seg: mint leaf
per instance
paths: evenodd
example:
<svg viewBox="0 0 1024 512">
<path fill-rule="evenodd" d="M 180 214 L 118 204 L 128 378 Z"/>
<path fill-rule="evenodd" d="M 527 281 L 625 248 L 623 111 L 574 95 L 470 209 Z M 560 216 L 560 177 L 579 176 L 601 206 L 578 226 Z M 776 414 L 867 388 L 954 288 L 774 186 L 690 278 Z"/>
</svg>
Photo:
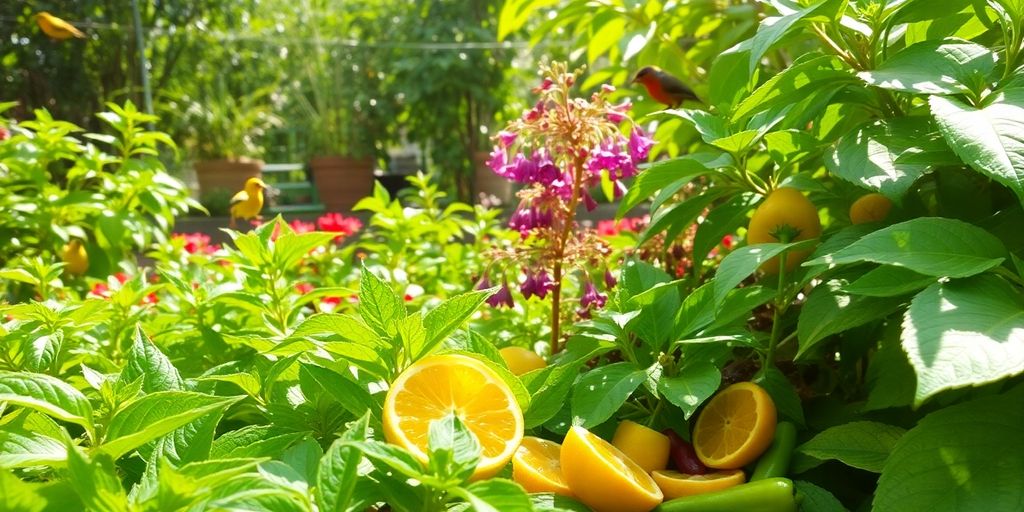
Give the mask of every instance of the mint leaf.
<svg viewBox="0 0 1024 512">
<path fill-rule="evenodd" d="M 721 382 L 721 373 L 715 365 L 708 362 L 699 362 L 691 365 L 678 375 L 673 377 L 662 376 L 657 382 L 657 390 L 662 397 L 683 410 L 684 418 L 688 420 L 696 411 L 699 406 L 717 390 Z"/>
<path fill-rule="evenodd" d="M 3 424 L 0 430 L 0 468 L 15 468 L 46 465 L 58 466 L 67 459 L 67 446 L 71 439 L 65 431 L 46 416 L 25 409 L 19 416 Z M 39 426 L 51 432 L 46 433 L 39 431 Z"/>
<path fill-rule="evenodd" d="M 533 509 L 529 498 L 520 486 L 514 482 L 507 479 L 494 478 L 475 482 L 466 487 L 454 489 L 452 493 L 465 499 L 476 512 L 531 512 Z"/>
<path fill-rule="evenodd" d="M 378 421 L 381 416 L 382 405 L 371 395 L 366 387 L 360 384 L 350 372 L 346 375 L 326 368 L 308 363 L 301 363 L 300 373 L 304 373 L 317 382 L 329 395 L 340 403 L 343 408 L 357 417 L 369 411 Z"/>
<path fill-rule="evenodd" d="M 895 446 L 883 469 L 873 503 L 873 510 L 880 512 L 941 512 L 1019 510 L 1024 502 L 1024 486 L 1020 485 L 1019 475 L 1024 474 L 1024 414 L 1022 388 L 1018 387 L 1009 393 L 987 397 L 945 408 L 928 415 L 904 435 Z"/>
<path fill-rule="evenodd" d="M 474 471 L 481 458 L 481 448 L 476 437 L 456 415 L 450 413 L 443 418 L 432 421 L 429 427 L 428 450 L 431 471 L 443 481 L 464 482 Z"/>
<path fill-rule="evenodd" d="M 339 439 L 334 442 L 320 460 L 316 483 L 315 496 L 321 511 L 355 511 L 364 510 L 376 500 L 372 492 L 374 482 L 359 472 L 359 465 L 363 454 L 354 447 L 342 444 L 348 441 L 362 441 L 367 439 L 368 431 L 369 415 L 364 415 L 361 419 L 356 421 Z"/>
<path fill-rule="evenodd" d="M 390 285 L 377 276 L 367 268 L 363 267 L 360 282 L 359 301 L 359 312 L 364 321 L 379 333 L 393 337 L 397 335 L 397 323 L 406 317 L 404 301 L 394 291 Z"/>
<path fill-rule="evenodd" d="M 593 427 L 609 419 L 625 402 L 632 393 L 646 378 L 646 371 L 629 362 L 621 362 L 604 366 L 600 366 L 584 374 L 574 386 L 571 405 L 575 424 L 586 427 Z"/>
<path fill-rule="evenodd" d="M 915 401 L 917 405 L 943 390 L 985 384 L 1024 372 L 1024 300 L 1018 290 L 1002 279 L 989 274 L 968 279 L 934 284 L 916 296 L 904 316 L 901 344 L 917 374 Z"/>
<path fill-rule="evenodd" d="M 426 331 L 426 337 L 425 344 L 416 352 L 412 355 L 414 360 L 426 355 L 470 318 L 484 302 L 489 297 L 498 291 L 497 286 L 488 290 L 477 290 L 458 295 L 447 300 L 428 312 L 423 318 L 423 325 Z"/>
<path fill-rule="evenodd" d="M 714 293 L 716 304 L 720 305 L 725 299 L 728 293 L 754 272 L 765 262 L 785 252 L 809 249 L 818 242 L 818 238 L 789 244 L 773 243 L 764 243 L 742 247 L 731 252 L 722 260 L 714 280 Z"/>
<path fill-rule="evenodd" d="M 245 397 L 219 397 L 198 393 L 179 391 L 163 391 L 147 395 L 131 403 L 112 417 L 108 426 L 104 442 L 97 448 L 103 452 L 109 454 L 116 459 L 141 445 L 166 434 L 200 417 L 223 409 Z"/>
<path fill-rule="evenodd" d="M 142 330 L 141 325 L 137 325 L 134 333 L 132 346 L 127 355 L 125 365 L 122 369 L 118 380 L 123 383 L 133 382 L 136 378 L 143 377 L 142 389 L 147 393 L 162 391 L 180 390 L 184 388 L 184 383 L 178 371 L 171 362 L 156 346 Z"/>
<path fill-rule="evenodd" d="M 36 410 L 61 420 L 82 425 L 94 439 L 92 419 L 93 409 L 87 398 L 75 388 L 59 379 L 43 374 L 24 372 L 0 371 L 0 401 Z"/>
<path fill-rule="evenodd" d="M 282 427 L 267 425 L 251 425 L 223 434 L 214 441 L 210 451 L 210 458 L 237 458 L 278 457 L 292 444 L 308 434 L 304 432 L 295 432 Z"/>
<path fill-rule="evenodd" d="M 846 512 L 848 511 L 837 498 L 828 491 L 812 483 L 805 481 L 793 481 L 798 493 L 802 494 L 804 499 L 800 506 L 800 510 L 811 512 Z"/>
<path fill-rule="evenodd" d="M 938 277 L 966 277 L 986 271 L 1000 264 L 1006 258 L 1006 249 L 998 238 L 978 227 L 959 220 L 935 217 L 922 217 L 894 225 L 872 232 L 846 247 L 802 264 L 808 266 L 826 263 L 837 264 L 846 264 L 866 261 L 903 267 L 918 273 Z"/>
<path fill-rule="evenodd" d="M 842 288 L 849 294 L 877 297 L 889 297 L 903 295 L 921 290 L 936 281 L 935 277 L 924 275 L 902 267 L 883 265 L 866 273 L 858 279 Z"/>
<path fill-rule="evenodd" d="M 881 423 L 866 421 L 858 421 L 832 427 L 819 433 L 813 438 L 797 448 L 797 451 L 822 461 L 834 459 L 852 467 L 878 473 L 882 471 L 886 460 L 896 444 L 905 432 L 902 428 Z"/>
</svg>

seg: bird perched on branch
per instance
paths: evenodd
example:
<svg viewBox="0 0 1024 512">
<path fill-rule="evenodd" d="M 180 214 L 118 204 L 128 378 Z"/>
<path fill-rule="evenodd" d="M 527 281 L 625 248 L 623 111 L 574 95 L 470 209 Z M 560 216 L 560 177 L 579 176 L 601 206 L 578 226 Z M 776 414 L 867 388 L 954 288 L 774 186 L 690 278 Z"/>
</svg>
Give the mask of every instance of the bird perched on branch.
<svg viewBox="0 0 1024 512">
<path fill-rule="evenodd" d="M 85 34 L 80 31 L 70 23 L 47 12 L 43 11 L 36 15 L 36 21 L 41 30 L 48 36 L 56 40 L 65 40 L 72 37 L 85 38 Z"/>
<path fill-rule="evenodd" d="M 639 70 L 632 82 L 643 84 L 651 98 L 672 108 L 678 107 L 686 100 L 701 101 L 694 92 L 677 78 L 655 66 L 648 66 Z"/>
<path fill-rule="evenodd" d="M 235 229 L 235 218 L 249 220 L 258 217 L 264 203 L 264 197 L 263 192 L 269 186 L 259 178 L 248 178 L 243 189 L 235 194 L 230 201 L 230 227 Z"/>
</svg>

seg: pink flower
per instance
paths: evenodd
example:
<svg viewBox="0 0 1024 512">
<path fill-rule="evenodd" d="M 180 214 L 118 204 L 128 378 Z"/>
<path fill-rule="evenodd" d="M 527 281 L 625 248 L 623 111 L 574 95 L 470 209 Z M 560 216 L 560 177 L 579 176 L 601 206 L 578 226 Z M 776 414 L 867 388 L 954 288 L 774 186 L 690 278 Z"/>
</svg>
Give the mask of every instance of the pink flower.
<svg viewBox="0 0 1024 512">
<path fill-rule="evenodd" d="M 314 290 L 315 288 L 313 285 L 309 283 L 302 282 L 295 285 L 295 290 L 300 294 L 306 294 Z"/>
<path fill-rule="evenodd" d="M 617 235 L 619 232 L 619 224 L 612 220 L 598 220 L 597 231 L 600 236 L 608 237 Z"/>
<path fill-rule="evenodd" d="M 312 232 L 316 230 L 316 225 L 311 222 L 305 222 L 299 219 L 294 219 L 289 225 L 296 234 L 300 234 Z"/>
<path fill-rule="evenodd" d="M 342 298 L 338 296 L 329 296 L 321 299 L 319 308 L 321 312 L 328 313 L 332 312 L 337 309 L 341 302 Z"/>
<path fill-rule="evenodd" d="M 1 126 L 0 127 L 0 141 L 6 140 L 10 137 L 10 133 L 5 127 Z"/>
<path fill-rule="evenodd" d="M 547 293 L 553 288 L 554 284 L 551 278 L 544 269 L 535 274 L 528 274 L 525 280 L 520 286 L 520 291 L 526 299 L 536 296 L 542 299 L 546 297 Z"/>
<path fill-rule="evenodd" d="M 583 308 L 591 309 L 591 307 L 600 308 L 604 307 L 607 301 L 607 295 L 602 294 L 597 291 L 592 282 L 588 280 L 584 287 L 584 292 L 581 298 L 580 303 Z"/>
<path fill-rule="evenodd" d="M 498 292 L 486 299 L 486 302 L 491 306 L 497 308 L 503 306 L 510 308 L 514 308 L 514 304 L 510 290 L 508 286 L 507 279 L 503 279 L 502 285 Z"/>
<path fill-rule="evenodd" d="M 187 253 L 192 254 L 200 253 L 205 254 L 211 254 L 220 249 L 219 245 L 215 244 L 210 244 L 210 237 L 202 233 L 180 233 L 173 235 L 173 238 L 184 240 L 183 248 Z"/>
<path fill-rule="evenodd" d="M 628 147 L 630 155 L 633 160 L 634 164 L 642 162 L 648 158 L 650 150 L 653 146 L 655 141 L 646 134 L 641 128 L 637 126 L 632 131 L 628 143 Z"/>
<path fill-rule="evenodd" d="M 515 141 L 518 135 L 517 133 L 505 130 L 503 130 L 498 133 L 498 138 L 502 146 L 506 148 L 512 145 Z"/>
</svg>

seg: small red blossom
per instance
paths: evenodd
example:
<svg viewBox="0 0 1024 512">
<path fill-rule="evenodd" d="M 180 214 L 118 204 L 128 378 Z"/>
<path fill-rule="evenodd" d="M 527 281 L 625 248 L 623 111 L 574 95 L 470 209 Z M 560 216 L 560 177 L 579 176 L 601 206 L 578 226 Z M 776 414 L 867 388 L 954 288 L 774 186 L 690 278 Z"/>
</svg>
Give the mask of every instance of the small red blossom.
<svg viewBox="0 0 1024 512">
<path fill-rule="evenodd" d="M 93 286 L 88 295 L 89 297 L 98 298 L 108 299 L 113 295 L 106 283 L 99 282 L 93 285 Z"/>
<path fill-rule="evenodd" d="M 722 244 L 725 249 L 731 249 L 735 243 L 733 235 L 727 233 L 722 239 Z"/>
<path fill-rule="evenodd" d="M 156 294 L 154 293 L 150 293 L 146 295 L 142 301 L 143 304 L 155 304 L 159 302 L 159 300 Z"/>
<path fill-rule="evenodd" d="M 1 126 L 0 127 L 0 141 L 6 140 L 10 137 L 10 133 L 5 127 Z"/>
<path fill-rule="evenodd" d="M 289 225 L 296 234 L 300 234 L 312 232 L 316 230 L 316 226 L 314 223 L 302 221 L 301 219 L 296 219 L 289 223 Z"/>
<path fill-rule="evenodd" d="M 331 212 L 322 216 L 317 219 L 317 225 L 321 231 L 339 233 L 334 240 L 339 241 L 359 231 L 363 226 L 361 221 L 355 217 L 346 217 L 339 213 L 335 212 Z"/>
<path fill-rule="evenodd" d="M 202 233 L 181 233 L 173 235 L 173 238 L 184 240 L 184 250 L 190 254 L 202 253 L 207 254 L 211 254 L 220 249 L 219 245 L 215 244 L 210 244 L 210 237 Z"/>
<path fill-rule="evenodd" d="M 296 291 L 301 294 L 306 294 L 314 290 L 316 288 L 312 284 L 303 282 L 295 285 Z"/>
<path fill-rule="evenodd" d="M 328 313 L 332 312 L 337 309 L 341 302 L 342 297 L 338 296 L 329 296 L 321 299 L 319 308 L 321 312 Z"/>
</svg>

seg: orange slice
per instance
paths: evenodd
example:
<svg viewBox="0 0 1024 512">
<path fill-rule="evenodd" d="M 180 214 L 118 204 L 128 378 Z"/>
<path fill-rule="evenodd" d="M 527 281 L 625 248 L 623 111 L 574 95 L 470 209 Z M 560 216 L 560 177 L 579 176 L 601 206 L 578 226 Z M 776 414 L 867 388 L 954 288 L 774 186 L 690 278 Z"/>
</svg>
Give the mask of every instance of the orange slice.
<svg viewBox="0 0 1024 512">
<path fill-rule="evenodd" d="M 777 415 L 775 404 L 764 389 L 752 382 L 741 382 L 732 385 L 721 391 L 710 400 L 699 415 L 692 435 L 693 445 L 698 457 L 706 466 L 719 469 L 738 469 L 756 460 L 771 444 L 776 427 Z"/>
<path fill-rule="evenodd" d="M 560 457 L 563 476 L 577 498 L 597 512 L 647 512 L 662 502 L 663 494 L 649 474 L 613 445 L 591 433 L 583 427 L 573 426 L 567 435 L 562 445 Z"/>
<path fill-rule="evenodd" d="M 745 482 L 745 475 L 742 469 L 723 470 L 700 475 L 694 475 L 673 471 L 652 471 L 652 477 L 662 491 L 666 500 L 716 491 L 725 489 Z"/>
<path fill-rule="evenodd" d="M 523 439 L 512 460 L 512 472 L 513 480 L 518 483 L 529 493 L 537 493 L 550 492 L 564 496 L 573 497 L 572 492 L 565 481 L 561 468 L 560 459 L 561 444 L 535 437 L 528 436 Z"/>
<path fill-rule="evenodd" d="M 424 464 L 428 462 L 429 423 L 453 413 L 473 432 L 482 447 L 481 460 L 472 476 L 474 480 L 493 476 L 511 459 L 523 438 L 524 424 L 522 412 L 512 392 L 504 381 L 481 361 L 464 355 L 446 354 L 426 357 L 415 363 L 401 373 L 391 386 L 385 399 L 383 411 L 384 434 L 388 442 L 405 448 Z"/>
<path fill-rule="evenodd" d="M 500 349 L 499 352 L 511 372 L 518 376 L 526 373 L 530 371 L 546 367 L 547 365 L 544 359 L 533 351 L 525 348 L 515 346 L 511 346 Z"/>
<path fill-rule="evenodd" d="M 666 469 L 670 451 L 670 440 L 666 435 L 629 420 L 624 420 L 618 426 L 612 440 L 612 444 L 640 466 L 645 472 Z"/>
</svg>

